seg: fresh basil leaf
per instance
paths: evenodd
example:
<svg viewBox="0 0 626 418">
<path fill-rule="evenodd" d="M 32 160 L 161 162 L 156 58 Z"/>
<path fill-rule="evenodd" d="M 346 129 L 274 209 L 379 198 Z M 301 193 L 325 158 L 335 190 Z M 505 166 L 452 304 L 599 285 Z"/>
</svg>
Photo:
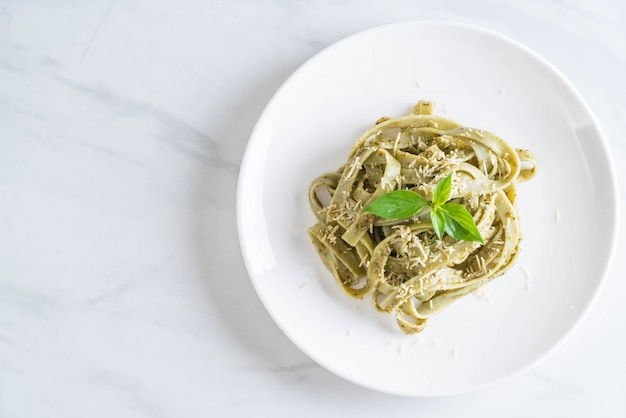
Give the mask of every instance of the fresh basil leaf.
<svg viewBox="0 0 626 418">
<path fill-rule="evenodd" d="M 427 205 L 431 207 L 430 216 L 434 230 L 438 238 L 442 239 L 445 233 L 458 240 L 484 242 L 470 212 L 462 205 L 454 203 L 446 203 L 451 194 L 452 172 L 447 177 L 439 181 L 433 193 L 432 203 L 430 203 L 419 194 L 409 190 L 398 190 L 387 193 L 368 205 L 364 210 L 380 217 L 388 219 L 399 219 L 408 218 L 419 212 Z"/>
<path fill-rule="evenodd" d="M 480 234 L 472 216 L 468 210 L 462 205 L 454 203 L 445 203 L 437 209 L 443 213 L 445 218 L 444 223 L 444 228 L 446 233 L 458 240 L 473 241 L 477 241 L 484 244 L 483 239 Z"/>
<path fill-rule="evenodd" d="M 445 229 L 445 212 L 441 211 L 440 207 L 432 207 L 431 209 L 430 216 L 433 227 L 438 238 L 442 240 Z"/>
<path fill-rule="evenodd" d="M 442 205 L 448 201 L 450 197 L 451 191 L 451 180 L 452 172 L 447 177 L 443 179 L 438 182 L 434 191 L 433 196 L 432 202 L 434 206 L 438 206 Z"/>
<path fill-rule="evenodd" d="M 400 219 L 410 217 L 425 207 L 428 203 L 422 196 L 415 192 L 408 190 L 396 190 L 385 194 L 377 199 L 365 208 L 364 211 L 370 212 L 380 217 L 390 219 Z"/>
</svg>

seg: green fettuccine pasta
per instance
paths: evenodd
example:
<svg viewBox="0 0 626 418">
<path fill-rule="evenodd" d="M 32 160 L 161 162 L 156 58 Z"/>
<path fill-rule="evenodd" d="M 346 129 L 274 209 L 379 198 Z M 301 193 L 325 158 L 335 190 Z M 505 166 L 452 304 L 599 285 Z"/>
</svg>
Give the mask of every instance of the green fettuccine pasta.
<svg viewBox="0 0 626 418">
<path fill-rule="evenodd" d="M 448 119 L 432 115 L 433 104 L 421 100 L 410 115 L 397 118 L 382 118 L 358 139 L 350 152 L 346 163 L 334 172 L 323 174 L 311 183 L 309 191 L 310 206 L 318 222 L 308 230 L 311 240 L 325 266 L 348 295 L 355 298 L 371 297 L 375 308 L 381 312 L 394 313 L 399 327 L 406 335 L 422 331 L 429 318 L 463 296 L 475 291 L 510 268 L 518 253 L 521 236 L 519 220 L 515 209 L 516 183 L 533 178 L 536 168 L 536 159 L 529 151 L 513 148 L 499 137 L 487 131 L 462 126 Z M 362 209 L 391 190 L 412 190 L 431 201 L 436 184 L 452 172 L 451 202 L 463 205 L 472 215 L 484 243 L 457 240 L 447 235 L 440 239 L 436 235 L 427 208 L 403 219 L 384 219 Z"/>
</svg>

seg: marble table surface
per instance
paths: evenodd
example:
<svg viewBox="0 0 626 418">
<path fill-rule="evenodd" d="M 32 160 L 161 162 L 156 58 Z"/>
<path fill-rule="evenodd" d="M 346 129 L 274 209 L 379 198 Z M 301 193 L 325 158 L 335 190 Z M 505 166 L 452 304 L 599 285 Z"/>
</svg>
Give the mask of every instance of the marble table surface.
<svg viewBox="0 0 626 418">
<path fill-rule="evenodd" d="M 307 358 L 276 326 L 257 297 L 244 266 L 236 231 L 235 201 L 238 170 L 250 132 L 269 98 L 297 67 L 325 47 L 353 33 L 379 25 L 406 20 L 433 19 L 471 23 L 503 33 L 529 46 L 555 65 L 578 88 L 598 118 L 609 142 L 620 182 L 621 213 L 625 209 L 626 141 L 626 3 L 619 0 L 503 1 L 298 1 L 276 0 L 246 1 L 4 1 L 0 1 L 0 416 L 4 418 L 30 417 L 316 417 L 320 416 L 547 417 L 626 416 L 626 359 L 626 276 L 624 226 L 618 242 L 618 255 L 596 304 L 572 336 L 529 371 L 480 392 L 447 398 L 406 398 L 374 392 L 344 381 Z"/>
</svg>

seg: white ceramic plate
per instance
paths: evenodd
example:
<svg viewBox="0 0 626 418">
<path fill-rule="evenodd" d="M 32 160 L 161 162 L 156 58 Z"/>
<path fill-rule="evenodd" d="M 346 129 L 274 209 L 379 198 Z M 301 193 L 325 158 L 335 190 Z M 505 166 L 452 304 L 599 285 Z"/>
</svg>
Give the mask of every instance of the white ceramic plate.
<svg viewBox="0 0 626 418">
<path fill-rule="evenodd" d="M 239 235 L 243 254 L 253 285 L 275 322 L 296 345 L 315 361 L 345 379 L 375 390 L 410 396 L 439 396 L 463 393 L 485 387 L 528 368 L 565 338 L 586 313 L 600 289 L 616 246 L 617 186 L 607 147 L 593 114 L 576 91 L 556 69 L 530 50 L 496 33 L 456 23 L 410 22 L 379 27 L 352 36 L 318 53 L 291 76 L 272 98 L 251 135 L 240 172 L 237 208 Z M 315 222 L 308 205 L 307 192 L 310 182 L 322 173 L 336 170 L 345 160 L 354 140 L 381 116 L 405 116 L 420 98 L 436 102 L 436 113 L 466 125 L 496 132 L 515 147 L 528 148 L 538 156 L 539 173 L 532 181 L 520 185 L 518 202 L 524 238 L 516 267 L 487 286 L 488 297 L 467 296 L 430 320 L 426 330 L 418 336 L 405 336 L 396 326 L 394 318 L 374 311 L 370 300 L 356 301 L 345 295 L 322 265 L 309 240 L 306 230 Z"/>
</svg>

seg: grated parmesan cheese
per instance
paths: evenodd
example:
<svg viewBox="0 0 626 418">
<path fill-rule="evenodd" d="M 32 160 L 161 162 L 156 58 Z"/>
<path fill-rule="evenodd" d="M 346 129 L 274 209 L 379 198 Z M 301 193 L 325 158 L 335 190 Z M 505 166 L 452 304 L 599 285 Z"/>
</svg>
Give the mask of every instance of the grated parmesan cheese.
<svg viewBox="0 0 626 418">
<path fill-rule="evenodd" d="M 396 155 L 397 153 L 398 144 L 401 137 L 401 132 L 398 132 L 398 133 L 395 140 L 393 148 L 393 154 Z M 400 183 L 402 182 L 397 182 Z"/>
<path fill-rule="evenodd" d="M 489 288 L 485 286 L 483 286 L 473 292 L 475 296 L 476 296 L 481 300 L 487 301 L 490 302 L 491 300 L 491 292 Z"/>
<path fill-rule="evenodd" d="M 454 348 L 452 353 L 452 357 L 455 359 L 458 359 L 460 354 L 459 355 L 459 351 L 458 348 Z"/>
</svg>

